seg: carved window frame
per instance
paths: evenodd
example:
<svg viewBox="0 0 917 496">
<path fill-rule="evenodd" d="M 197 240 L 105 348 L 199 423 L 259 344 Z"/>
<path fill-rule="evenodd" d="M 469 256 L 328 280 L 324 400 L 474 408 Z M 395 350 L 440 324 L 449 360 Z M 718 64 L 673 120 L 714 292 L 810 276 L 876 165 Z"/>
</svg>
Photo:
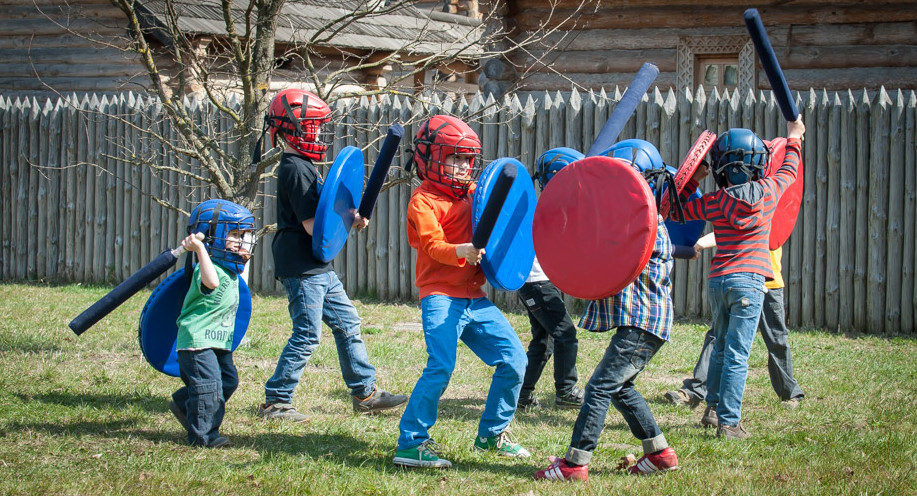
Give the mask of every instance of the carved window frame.
<svg viewBox="0 0 917 496">
<path fill-rule="evenodd" d="M 757 90 L 756 77 L 756 63 L 753 45 L 749 37 L 745 36 L 695 36 L 691 37 L 679 37 L 677 49 L 677 69 L 676 84 L 679 91 L 686 89 L 695 91 L 697 87 L 695 76 L 695 63 L 698 55 L 713 55 L 738 53 L 738 76 L 737 89 L 741 92 L 748 90 Z"/>
</svg>

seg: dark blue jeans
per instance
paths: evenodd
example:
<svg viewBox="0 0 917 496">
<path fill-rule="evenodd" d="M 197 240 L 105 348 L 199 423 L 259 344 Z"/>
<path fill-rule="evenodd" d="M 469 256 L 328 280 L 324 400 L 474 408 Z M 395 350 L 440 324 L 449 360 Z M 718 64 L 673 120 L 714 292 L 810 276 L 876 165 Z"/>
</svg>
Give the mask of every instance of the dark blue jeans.
<svg viewBox="0 0 917 496">
<path fill-rule="evenodd" d="M 554 381 L 555 391 L 558 396 L 566 395 L 575 387 L 578 379 L 576 364 L 578 346 L 577 331 L 568 313 L 563 300 L 563 295 L 549 280 L 525 284 L 516 292 L 526 309 L 531 326 L 532 338 L 527 351 L 528 362 L 519 399 L 527 399 L 531 396 L 548 360 L 554 355 Z"/>
<path fill-rule="evenodd" d="M 624 326 L 618 328 L 586 387 L 584 402 L 575 424 L 570 446 L 566 455 L 567 460 L 578 465 L 588 465 L 603 428 L 610 403 L 614 405 L 624 418 L 634 436 L 642 441 L 644 453 L 651 453 L 669 447 L 644 398 L 635 390 L 633 382 L 665 342 L 656 336 L 636 327 Z"/>
<path fill-rule="evenodd" d="M 181 378 L 185 385 L 172 394 L 173 401 L 185 412 L 189 426 L 188 442 L 193 445 L 209 445 L 220 436 L 218 431 L 224 416 L 226 403 L 238 386 L 238 374 L 233 362 L 231 350 L 204 349 L 193 351 L 182 350 L 177 352 Z"/>
</svg>

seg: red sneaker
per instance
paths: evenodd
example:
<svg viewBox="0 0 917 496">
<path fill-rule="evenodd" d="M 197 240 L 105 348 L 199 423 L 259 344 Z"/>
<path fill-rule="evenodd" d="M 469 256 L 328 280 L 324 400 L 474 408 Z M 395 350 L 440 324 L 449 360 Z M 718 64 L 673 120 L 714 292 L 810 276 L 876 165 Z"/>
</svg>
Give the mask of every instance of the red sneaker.
<svg viewBox="0 0 917 496">
<path fill-rule="evenodd" d="M 564 458 L 560 457 L 559 458 L 551 457 L 549 459 L 552 463 L 546 469 L 535 472 L 534 477 L 537 480 L 569 481 L 573 480 L 584 481 L 588 480 L 588 465 L 578 466 L 569 466 Z"/>
<path fill-rule="evenodd" d="M 657 473 L 673 470 L 677 470 L 679 467 L 677 457 L 675 452 L 670 446 L 658 452 L 650 454 L 646 454 L 639 459 L 635 464 L 629 468 L 629 473 L 635 475 L 651 475 Z"/>
</svg>

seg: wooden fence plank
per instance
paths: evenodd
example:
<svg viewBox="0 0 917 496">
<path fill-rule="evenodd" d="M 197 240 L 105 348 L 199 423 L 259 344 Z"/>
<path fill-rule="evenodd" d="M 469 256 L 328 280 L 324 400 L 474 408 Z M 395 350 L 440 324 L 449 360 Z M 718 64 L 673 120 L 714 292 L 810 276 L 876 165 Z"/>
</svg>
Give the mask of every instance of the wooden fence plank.
<svg viewBox="0 0 917 496">
<path fill-rule="evenodd" d="M 842 143 L 841 122 L 842 103 L 836 93 L 825 110 L 828 116 L 827 121 L 827 139 L 825 144 L 827 151 L 825 161 L 827 168 L 827 177 L 825 229 L 826 234 L 825 249 L 824 324 L 828 329 L 837 329 L 838 323 L 839 281 L 840 271 L 839 260 L 840 238 L 840 211 L 841 147 Z"/>
<path fill-rule="evenodd" d="M 867 281 L 869 238 L 869 193 L 870 159 L 872 152 L 870 127 L 872 108 L 868 93 L 864 90 L 857 103 L 857 156 L 856 160 L 857 174 L 856 227 L 856 253 L 854 279 L 854 326 L 858 329 L 865 329 L 867 325 Z"/>
<path fill-rule="evenodd" d="M 840 330 L 846 331 L 854 328 L 853 318 L 854 300 L 854 278 L 856 255 L 856 217 L 857 177 L 856 160 L 857 150 L 856 127 L 856 100 L 852 92 L 848 90 L 841 112 L 841 127 L 839 135 L 840 148 L 840 221 L 839 258 L 838 325 Z"/>
<path fill-rule="evenodd" d="M 889 116 L 889 131 L 887 163 L 889 181 L 887 185 L 888 193 L 887 203 L 881 207 L 887 211 L 887 219 L 886 294 L 884 313 L 886 331 L 896 333 L 901 331 L 901 320 L 902 274 L 904 251 L 903 225 L 904 185 L 904 153 L 903 144 L 905 140 L 904 131 L 905 124 L 904 117 L 905 101 L 902 93 L 899 89 L 888 108 Z"/>
<path fill-rule="evenodd" d="M 904 217 L 904 256 L 902 268 L 902 297 L 901 301 L 902 313 L 901 330 L 914 335 L 917 326 L 917 316 L 915 312 L 917 292 L 915 288 L 915 272 L 917 272 L 917 231 L 914 226 L 917 221 L 917 122 L 917 94 L 913 91 L 909 91 L 905 118 L 904 149 L 904 185 L 905 192 Z"/>
<path fill-rule="evenodd" d="M 867 300 L 866 305 L 868 326 L 871 331 L 880 333 L 885 331 L 885 321 L 884 314 L 886 307 L 886 286 L 887 228 L 888 216 L 885 210 L 888 200 L 889 173 L 887 168 L 890 127 L 890 115 L 892 103 L 885 89 L 881 88 L 872 107 L 872 140 L 871 167 L 869 171 L 869 222 L 867 286 Z"/>
</svg>

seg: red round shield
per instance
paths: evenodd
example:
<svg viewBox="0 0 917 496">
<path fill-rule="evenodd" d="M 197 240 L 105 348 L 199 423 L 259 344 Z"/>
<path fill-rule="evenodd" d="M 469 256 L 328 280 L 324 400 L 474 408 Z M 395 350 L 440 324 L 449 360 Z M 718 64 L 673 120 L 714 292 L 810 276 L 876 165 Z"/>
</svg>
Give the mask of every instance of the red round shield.
<svg viewBox="0 0 917 496">
<path fill-rule="evenodd" d="M 791 184 L 781 197 L 778 203 L 771 222 L 771 229 L 769 241 L 769 249 L 774 250 L 780 247 L 787 241 L 793 230 L 797 219 L 802 199 L 804 182 L 803 165 L 801 158 L 797 170 L 797 177 L 795 182 Z M 764 142 L 770 151 L 769 163 L 765 172 L 765 177 L 769 177 L 777 172 L 782 165 L 786 151 L 786 138 L 780 137 Z"/>
<path fill-rule="evenodd" d="M 623 160 L 601 156 L 594 156 L 573 162 L 559 171 L 546 186 L 537 204 L 533 222 L 533 237 L 535 252 L 544 272 L 561 291 L 575 297 L 585 299 L 602 299 L 619 292 L 634 280 L 646 265 L 652 253 L 657 229 L 657 212 L 654 198 L 647 183 L 639 173 Z"/>
<path fill-rule="evenodd" d="M 678 169 L 674 178 L 678 193 L 681 194 L 688 183 L 708 152 L 712 147 L 716 140 L 716 135 L 708 130 L 704 130 L 695 142 Z M 664 194 L 660 207 L 660 213 L 664 218 L 668 218 L 671 207 L 670 197 Z"/>
</svg>

